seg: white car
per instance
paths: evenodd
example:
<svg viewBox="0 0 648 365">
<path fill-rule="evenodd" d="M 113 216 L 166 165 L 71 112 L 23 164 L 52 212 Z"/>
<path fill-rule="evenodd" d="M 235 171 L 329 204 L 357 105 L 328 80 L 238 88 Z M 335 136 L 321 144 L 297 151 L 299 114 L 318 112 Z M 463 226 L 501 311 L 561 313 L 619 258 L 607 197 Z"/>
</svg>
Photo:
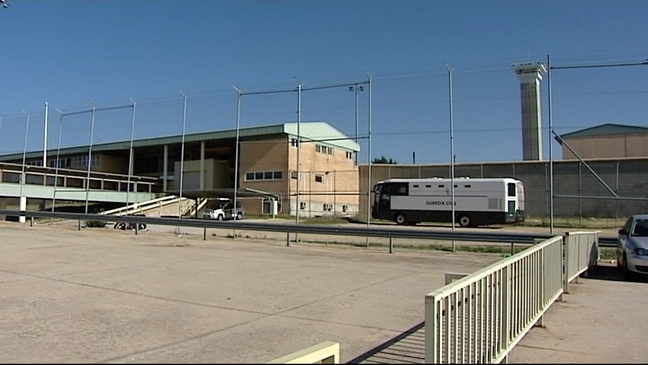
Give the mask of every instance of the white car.
<svg viewBox="0 0 648 365">
<path fill-rule="evenodd" d="M 223 205 L 212 208 L 205 209 L 202 214 L 203 218 L 219 220 L 232 219 L 240 220 L 243 219 L 243 210 L 241 206 L 240 202 L 237 201 L 237 209 L 233 211 L 233 203 L 230 202 Z"/>
<path fill-rule="evenodd" d="M 617 267 L 622 270 L 626 279 L 631 279 L 637 274 L 648 274 L 648 214 L 637 214 L 631 216 L 624 225 L 618 232 L 617 249 L 616 255 L 617 259 Z"/>
</svg>

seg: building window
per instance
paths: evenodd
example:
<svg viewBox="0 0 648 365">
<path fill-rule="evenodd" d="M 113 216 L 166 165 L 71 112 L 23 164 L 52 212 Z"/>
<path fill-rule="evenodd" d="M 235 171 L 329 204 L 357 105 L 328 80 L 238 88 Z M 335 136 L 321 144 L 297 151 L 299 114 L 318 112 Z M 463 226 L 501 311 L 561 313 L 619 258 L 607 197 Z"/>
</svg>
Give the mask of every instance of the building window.
<svg viewBox="0 0 648 365">
<path fill-rule="evenodd" d="M 353 160 L 354 159 L 353 156 L 353 152 L 351 152 L 347 151 L 346 154 L 346 158 L 349 159 Z"/>
<path fill-rule="evenodd" d="M 261 171 L 259 172 L 250 172 L 246 173 L 245 177 L 246 181 L 266 181 L 281 180 L 283 177 L 282 171 Z"/>
<path fill-rule="evenodd" d="M 49 168 L 50 167 L 67 168 L 71 166 L 71 158 L 59 158 L 57 164 L 57 159 L 53 159 L 48 161 Z"/>
<path fill-rule="evenodd" d="M 346 205 L 342 205 L 342 212 L 347 212 L 348 208 L 348 206 Z"/>
<path fill-rule="evenodd" d="M 316 144 L 315 147 L 316 152 L 326 154 L 332 155 L 333 153 L 333 148 L 331 147 L 319 144 Z"/>
<path fill-rule="evenodd" d="M 82 156 L 78 156 L 74 157 L 74 162 L 73 162 L 75 167 L 87 167 L 88 165 L 88 158 L 87 154 Z M 98 166 L 99 164 L 99 156 L 97 155 L 92 155 L 91 158 L 91 166 Z"/>
<path fill-rule="evenodd" d="M 297 147 L 298 145 L 298 139 L 294 138 L 291 138 L 291 146 L 293 147 Z"/>
<path fill-rule="evenodd" d="M 302 201 L 301 203 L 300 201 L 300 209 L 302 210 L 306 209 L 306 204 L 307 206 L 306 202 Z"/>
<path fill-rule="evenodd" d="M 323 183 L 323 181 L 324 177 L 325 176 L 317 174 L 319 175 L 315 175 L 315 182 L 322 183 Z"/>
</svg>

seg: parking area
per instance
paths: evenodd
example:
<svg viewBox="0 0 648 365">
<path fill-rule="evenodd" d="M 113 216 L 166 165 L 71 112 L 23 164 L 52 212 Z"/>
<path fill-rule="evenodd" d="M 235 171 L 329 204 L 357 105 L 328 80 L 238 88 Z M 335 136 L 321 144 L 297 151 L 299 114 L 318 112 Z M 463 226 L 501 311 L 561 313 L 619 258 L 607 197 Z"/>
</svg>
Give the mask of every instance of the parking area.
<svg viewBox="0 0 648 365">
<path fill-rule="evenodd" d="M 133 232 L 111 229 L 77 229 L 74 224 L 53 226 L 0 222 L 0 314 L 0 363 L 65 362 L 156 363 L 253 363 L 264 362 L 324 341 L 340 342 L 342 363 L 354 359 L 421 323 L 424 317 L 424 295 L 443 285 L 445 272 L 472 272 L 499 259 L 500 255 L 417 250 L 402 250 L 393 255 L 379 249 L 300 243 L 287 248 L 284 241 L 210 236 L 204 241 L 201 231 L 183 232 L 147 230 L 135 236 Z"/>
</svg>

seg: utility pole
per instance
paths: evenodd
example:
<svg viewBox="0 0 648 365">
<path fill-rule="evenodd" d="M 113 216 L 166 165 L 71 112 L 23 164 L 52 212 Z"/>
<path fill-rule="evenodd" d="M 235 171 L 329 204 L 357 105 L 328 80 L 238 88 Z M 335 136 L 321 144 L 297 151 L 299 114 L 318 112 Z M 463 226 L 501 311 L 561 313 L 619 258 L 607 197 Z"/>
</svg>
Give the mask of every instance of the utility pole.
<svg viewBox="0 0 648 365">
<path fill-rule="evenodd" d="M 452 231 L 456 230 L 455 229 L 455 199 L 454 176 L 454 129 L 453 106 L 453 80 L 452 76 L 454 69 L 450 69 L 446 63 L 446 67 L 448 70 L 449 94 L 449 108 L 450 130 L 450 168 L 451 190 L 451 204 L 452 226 Z M 454 239 L 452 242 L 452 248 L 453 252 L 456 252 L 456 245 Z"/>
</svg>

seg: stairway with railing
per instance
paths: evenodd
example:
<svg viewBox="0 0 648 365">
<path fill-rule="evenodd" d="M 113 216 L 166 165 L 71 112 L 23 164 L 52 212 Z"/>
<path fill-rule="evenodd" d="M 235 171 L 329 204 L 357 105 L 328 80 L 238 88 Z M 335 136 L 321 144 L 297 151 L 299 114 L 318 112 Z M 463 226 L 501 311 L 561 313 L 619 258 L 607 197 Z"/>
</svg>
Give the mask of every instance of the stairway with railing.
<svg viewBox="0 0 648 365">
<path fill-rule="evenodd" d="M 194 200 L 183 197 L 181 198 L 174 195 L 170 195 L 143 202 L 135 203 L 102 212 L 99 214 L 115 216 L 134 215 L 139 215 L 143 214 L 152 217 L 187 216 L 194 216 L 205 204 L 207 200 L 200 200 L 198 204 Z"/>
</svg>

